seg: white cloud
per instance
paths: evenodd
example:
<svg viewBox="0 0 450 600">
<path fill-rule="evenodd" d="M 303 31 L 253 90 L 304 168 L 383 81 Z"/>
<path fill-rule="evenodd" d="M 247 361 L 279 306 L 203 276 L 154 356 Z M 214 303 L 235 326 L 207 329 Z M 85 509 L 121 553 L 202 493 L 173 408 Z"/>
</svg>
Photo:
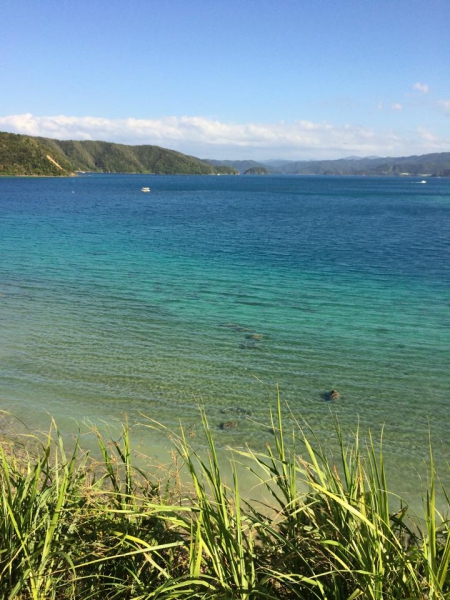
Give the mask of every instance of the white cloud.
<svg viewBox="0 0 450 600">
<path fill-rule="evenodd" d="M 403 109 L 403 105 L 399 103 L 394 103 L 391 108 L 395 111 L 401 111 Z"/>
<path fill-rule="evenodd" d="M 417 131 L 419 135 L 422 140 L 423 153 L 432 152 L 448 152 L 450 148 L 450 139 L 444 139 L 438 138 L 438 136 L 427 129 L 423 127 L 418 127 Z"/>
<path fill-rule="evenodd" d="M 450 147 L 449 140 L 428 140 L 419 131 L 407 138 L 393 131 L 373 129 L 349 124 L 341 126 L 325 122 L 315 122 L 300 120 L 294 122 L 260 123 L 225 123 L 218 120 L 204 117 L 166 117 L 159 119 L 112 119 L 93 117 L 76 117 L 61 115 L 40 117 L 28 113 L 19 115 L 0 117 L 0 130 L 59 139 L 100 140 L 130 144 L 153 144 L 206 158 L 250 158 L 261 159 L 282 156 L 288 158 L 334 158 L 353 154 L 362 156 L 374 154 L 393 155 L 416 152 L 421 153 L 425 144 L 433 144 L 433 149 L 440 145 L 443 151 Z"/>
<path fill-rule="evenodd" d="M 440 106 L 445 110 L 443 111 L 449 114 L 450 114 L 450 100 L 442 100 L 438 102 L 439 106 Z"/>
<path fill-rule="evenodd" d="M 417 82 L 413 85 L 413 89 L 417 90 L 423 93 L 423 94 L 427 94 L 429 92 L 429 88 L 428 84 Z"/>
<path fill-rule="evenodd" d="M 421 137 L 428 142 L 436 142 L 439 140 L 438 139 L 435 135 L 425 128 L 421 127 L 418 127 L 418 132 Z"/>
</svg>

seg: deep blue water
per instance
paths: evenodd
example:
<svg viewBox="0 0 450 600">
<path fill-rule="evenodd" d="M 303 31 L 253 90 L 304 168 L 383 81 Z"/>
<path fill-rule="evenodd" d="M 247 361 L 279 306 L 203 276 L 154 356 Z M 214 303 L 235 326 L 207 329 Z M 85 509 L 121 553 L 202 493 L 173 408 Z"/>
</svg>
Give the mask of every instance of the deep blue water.
<svg viewBox="0 0 450 600">
<path fill-rule="evenodd" d="M 51 414 L 67 428 L 73 419 L 114 420 L 126 412 L 135 420 L 141 411 L 172 427 L 181 420 L 194 429 L 198 427 L 198 404 L 205 405 L 213 428 L 222 421 L 237 420 L 236 430 L 216 433 L 221 444 L 260 446 L 271 441 L 267 417 L 268 397 L 274 398 L 275 383 L 297 417 L 307 419 L 324 438 L 332 439 L 332 414 L 336 414 L 345 428 L 370 427 L 377 433 L 385 422 L 385 448 L 390 459 L 392 476 L 411 488 L 427 454 L 427 432 L 429 423 L 442 467 L 449 458 L 448 413 L 450 395 L 450 179 L 428 179 L 426 186 L 411 178 L 230 177 L 97 175 L 65 179 L 0 179 L 0 398 L 3 408 L 42 428 Z M 331 404 L 324 394 L 335 387 L 343 398 Z M 152 187 L 150 195 L 139 192 L 143 185 Z"/>
</svg>

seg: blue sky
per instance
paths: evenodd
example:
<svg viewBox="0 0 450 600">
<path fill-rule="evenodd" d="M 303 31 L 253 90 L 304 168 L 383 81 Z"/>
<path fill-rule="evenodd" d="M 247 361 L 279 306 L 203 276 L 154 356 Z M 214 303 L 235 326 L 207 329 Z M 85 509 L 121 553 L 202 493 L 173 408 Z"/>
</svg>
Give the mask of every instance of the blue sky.
<svg viewBox="0 0 450 600">
<path fill-rule="evenodd" d="M 101 139 L 126 143 L 152 143 L 208 158 L 334 158 L 351 155 L 402 155 L 450 150 L 450 2 L 446 0 L 335 1 L 327 0 L 127 0 L 41 0 L 3 0 L 0 13 L 0 130 L 67 139 Z"/>
</svg>

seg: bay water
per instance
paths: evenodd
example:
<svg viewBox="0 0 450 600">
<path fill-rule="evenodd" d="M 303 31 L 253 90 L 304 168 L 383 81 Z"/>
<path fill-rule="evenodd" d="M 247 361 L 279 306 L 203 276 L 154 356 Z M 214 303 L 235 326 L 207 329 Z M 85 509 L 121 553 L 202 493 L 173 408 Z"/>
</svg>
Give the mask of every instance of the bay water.
<svg viewBox="0 0 450 600">
<path fill-rule="evenodd" d="M 391 479 L 400 493 L 413 493 L 425 475 L 430 430 L 441 478 L 448 484 L 450 380 L 450 180 L 429 178 L 423 185 L 418 178 L 98 175 L 83 175 L 72 178 L 0 178 L 0 407 L 22 419 L 32 428 L 47 428 L 50 414 L 67 432 L 86 419 L 94 424 L 120 422 L 127 413 L 130 422 L 145 421 L 143 414 L 175 429 L 181 421 L 194 436 L 200 433 L 199 406 L 204 406 L 219 446 L 262 448 L 273 441 L 268 415 L 278 384 L 288 423 L 305 419 L 324 442 L 334 444 L 333 421 L 336 416 L 346 432 L 371 429 L 376 437 L 385 425 L 384 444 Z M 146 432 L 155 452 L 161 443 L 156 433 Z M 329 391 L 337 389 L 341 397 L 330 402 Z M 220 423 L 231 423 L 233 428 L 220 430 Z M 141 193 L 143 185 L 151 187 L 151 194 Z"/>
</svg>

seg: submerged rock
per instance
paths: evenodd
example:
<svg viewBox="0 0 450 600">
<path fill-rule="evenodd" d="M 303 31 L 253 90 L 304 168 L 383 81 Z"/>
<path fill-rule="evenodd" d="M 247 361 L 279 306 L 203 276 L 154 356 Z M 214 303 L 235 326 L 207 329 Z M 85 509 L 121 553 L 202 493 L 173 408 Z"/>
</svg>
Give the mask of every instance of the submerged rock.
<svg viewBox="0 0 450 600">
<path fill-rule="evenodd" d="M 222 430 L 228 430 L 235 429 L 237 426 L 237 421 L 233 420 L 230 421 L 222 422 L 219 424 L 219 428 Z"/>
<path fill-rule="evenodd" d="M 252 334 L 245 335 L 246 339 L 251 340 L 261 341 L 263 338 L 263 334 L 252 333 Z"/>
<path fill-rule="evenodd" d="M 239 348 L 245 350 L 259 350 L 262 348 L 261 347 L 257 340 L 247 340 L 241 344 L 240 343 Z"/>
<path fill-rule="evenodd" d="M 324 401 L 328 401 L 329 402 L 340 399 L 341 398 L 341 394 L 335 389 L 330 390 L 332 391 L 322 392 L 320 395 Z"/>
</svg>

